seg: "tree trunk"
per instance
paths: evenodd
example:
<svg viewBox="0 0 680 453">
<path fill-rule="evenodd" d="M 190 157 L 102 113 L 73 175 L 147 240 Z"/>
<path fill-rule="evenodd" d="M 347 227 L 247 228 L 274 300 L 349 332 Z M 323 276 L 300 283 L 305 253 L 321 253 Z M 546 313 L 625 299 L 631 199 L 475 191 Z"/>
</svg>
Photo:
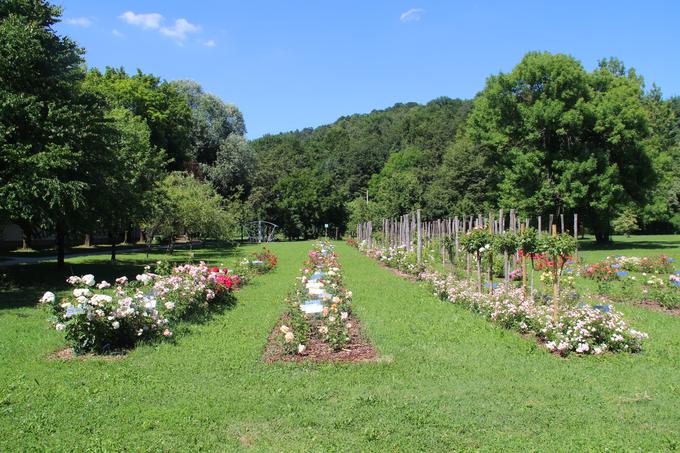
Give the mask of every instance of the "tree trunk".
<svg viewBox="0 0 680 453">
<path fill-rule="evenodd" d="M 478 293 L 481 294 L 482 292 L 482 273 L 481 269 L 482 265 L 482 259 L 481 254 L 478 252 L 476 253 L 477 257 L 477 271 L 478 289 Z"/>
<path fill-rule="evenodd" d="M 140 228 L 139 234 L 140 233 L 139 239 L 139 243 L 144 243 L 146 242 L 145 238 L 144 231 Z"/>
<path fill-rule="evenodd" d="M 610 237 L 608 233 L 602 232 L 597 232 L 595 233 L 596 243 L 599 244 L 609 244 L 610 242 Z"/>
<path fill-rule="evenodd" d="M 64 223 L 62 219 L 59 219 L 57 223 L 56 234 L 57 258 L 57 265 L 58 269 L 63 269 L 65 265 L 65 237 L 66 235 Z"/>
<path fill-rule="evenodd" d="M 128 244 L 129 231 L 127 228 L 124 232 L 124 237 L 123 244 Z"/>
<path fill-rule="evenodd" d="M 22 247 L 24 250 L 27 249 L 32 249 L 32 233 L 31 229 L 26 230 L 22 229 Z"/>
<path fill-rule="evenodd" d="M 84 246 L 87 247 L 91 247 L 91 235 L 90 233 L 86 233 L 85 235 L 84 242 Z"/>
<path fill-rule="evenodd" d="M 116 263 L 116 240 L 112 241 L 111 250 L 111 263 L 114 264 Z"/>
</svg>

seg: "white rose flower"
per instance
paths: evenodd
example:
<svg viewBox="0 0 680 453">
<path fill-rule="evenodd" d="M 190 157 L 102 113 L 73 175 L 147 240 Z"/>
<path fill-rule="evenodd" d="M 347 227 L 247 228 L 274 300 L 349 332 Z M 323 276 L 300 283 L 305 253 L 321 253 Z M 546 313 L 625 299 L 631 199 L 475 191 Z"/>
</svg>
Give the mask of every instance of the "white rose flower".
<svg viewBox="0 0 680 453">
<path fill-rule="evenodd" d="M 287 343 L 291 343 L 294 339 L 294 334 L 291 332 L 287 332 L 284 337 L 285 342 Z"/>
<path fill-rule="evenodd" d="M 306 346 L 303 344 L 299 344 L 298 347 L 298 354 L 302 354 L 306 349 Z"/>
<path fill-rule="evenodd" d="M 346 312 L 341 312 L 341 320 L 345 321 L 346 320 L 348 319 L 348 313 Z"/>
<path fill-rule="evenodd" d="M 289 332 L 290 332 L 290 328 L 288 326 L 284 325 L 282 325 L 279 330 L 280 330 L 280 332 L 285 334 Z"/>
<path fill-rule="evenodd" d="M 113 329 L 118 329 L 120 327 L 120 323 L 118 321 L 114 321 L 112 324 Z"/>
<path fill-rule="evenodd" d="M 55 329 L 58 331 L 63 331 L 65 328 L 65 324 L 61 323 L 56 323 L 55 325 Z"/>
<path fill-rule="evenodd" d="M 40 303 L 48 303 L 50 304 L 55 302 L 56 298 L 55 294 L 49 291 L 46 291 L 40 300 Z"/>
<path fill-rule="evenodd" d="M 95 304 L 95 303 L 100 305 L 106 303 L 111 303 L 112 301 L 112 297 L 108 295 L 102 294 L 97 294 L 92 297 L 91 302 L 91 303 Z"/>
<path fill-rule="evenodd" d="M 167 310 L 171 310 L 174 309 L 175 305 L 173 302 L 166 302 L 164 305 Z"/>
<path fill-rule="evenodd" d="M 104 280 L 98 284 L 97 287 L 99 289 L 105 289 L 110 287 L 111 285 L 106 281 Z"/>
<path fill-rule="evenodd" d="M 81 278 L 82 283 L 88 286 L 94 286 L 96 282 L 95 277 L 91 274 L 85 274 L 87 275 L 83 275 Z"/>
</svg>

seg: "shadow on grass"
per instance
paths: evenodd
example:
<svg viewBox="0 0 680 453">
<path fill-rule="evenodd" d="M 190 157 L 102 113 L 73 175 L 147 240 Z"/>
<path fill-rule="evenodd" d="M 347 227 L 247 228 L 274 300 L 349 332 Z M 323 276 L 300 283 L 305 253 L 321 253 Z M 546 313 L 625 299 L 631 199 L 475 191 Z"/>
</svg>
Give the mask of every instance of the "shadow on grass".
<svg viewBox="0 0 680 453">
<path fill-rule="evenodd" d="M 45 291 L 59 292 L 68 291 L 71 287 L 66 282 L 66 278 L 72 275 L 93 274 L 98 281 L 105 280 L 112 282 L 120 276 L 126 276 L 131 279 L 144 271 L 144 265 L 153 264 L 158 260 L 165 260 L 178 264 L 202 261 L 210 263 L 220 264 L 227 260 L 231 261 L 245 254 L 243 247 L 218 245 L 214 247 L 194 249 L 192 258 L 189 250 L 177 250 L 173 255 L 153 253 L 147 258 L 145 253 L 121 254 L 117 263 L 112 265 L 107 256 L 97 256 L 74 258 L 67 261 L 64 269 L 57 269 L 55 262 L 42 263 L 22 264 L 7 267 L 0 269 L 0 310 L 34 306 Z"/>
</svg>

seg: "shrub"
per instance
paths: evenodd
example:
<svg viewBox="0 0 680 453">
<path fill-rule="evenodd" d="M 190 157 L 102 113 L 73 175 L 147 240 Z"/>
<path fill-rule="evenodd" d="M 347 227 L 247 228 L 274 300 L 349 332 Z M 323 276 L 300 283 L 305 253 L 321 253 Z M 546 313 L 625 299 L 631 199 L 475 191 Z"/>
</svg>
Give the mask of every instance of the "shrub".
<svg viewBox="0 0 680 453">
<path fill-rule="evenodd" d="M 215 307 L 235 304 L 233 292 L 240 286 L 240 278 L 225 269 L 210 268 L 202 262 L 197 265 L 187 264 L 175 267 L 166 275 L 151 273 L 148 267 L 131 282 L 125 277 L 117 278 L 114 286 L 105 281 L 97 284 L 93 275 L 71 276 L 66 281 L 75 287 L 69 296 L 58 300 L 52 292 L 45 293 L 40 301 L 52 313 L 52 323 L 56 330 L 65 332 L 67 340 L 76 353 L 104 353 L 133 347 L 139 341 L 153 339 L 162 336 L 169 337 L 173 335 L 169 323 L 205 316 Z M 160 262 L 158 268 L 165 272 L 165 265 Z"/>
<path fill-rule="evenodd" d="M 171 336 L 173 332 L 167 327 L 168 321 L 158 310 L 156 300 L 153 295 L 145 292 L 137 285 L 131 285 L 127 291 L 122 291 L 119 285 L 114 292 L 106 289 L 110 286 L 106 281 L 95 286 L 94 276 L 86 275 L 81 277 L 73 276 L 67 280 L 75 287 L 69 296 L 58 300 L 52 292 L 45 293 L 40 302 L 48 308 L 52 315 L 52 323 L 56 330 L 65 332 L 66 339 L 77 354 L 89 352 L 105 353 L 129 348 L 139 341 L 152 339 L 162 335 Z M 117 282 L 124 284 L 128 279 L 120 278 Z"/>
</svg>

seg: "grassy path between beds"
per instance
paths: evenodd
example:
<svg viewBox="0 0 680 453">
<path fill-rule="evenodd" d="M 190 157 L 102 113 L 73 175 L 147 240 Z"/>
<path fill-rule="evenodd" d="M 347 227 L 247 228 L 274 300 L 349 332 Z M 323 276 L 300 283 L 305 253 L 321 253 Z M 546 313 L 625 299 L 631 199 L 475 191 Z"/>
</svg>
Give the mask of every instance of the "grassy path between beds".
<svg viewBox="0 0 680 453">
<path fill-rule="evenodd" d="M 344 244 L 336 244 L 348 286 L 354 293 L 354 308 L 383 358 L 379 362 L 359 364 L 265 364 L 259 360 L 268 335 L 283 308 L 282 300 L 294 281 L 311 243 L 275 243 L 271 247 L 280 259 L 277 269 L 239 292 L 237 306 L 204 324 L 191 326 L 191 332 L 172 343 L 138 347 L 122 360 L 48 361 L 46 356 L 64 344 L 60 334 L 49 329 L 44 313 L 22 300 L 20 291 L 0 293 L 0 451 L 56 450 L 101 451 L 228 451 L 239 449 L 286 451 L 362 451 L 482 449 L 495 450 L 667 450 L 680 447 L 680 318 L 624 306 L 629 322 L 652 336 L 643 354 L 559 359 L 538 348 L 532 340 L 498 328 L 467 310 L 437 300 L 422 285 L 401 279 Z M 245 246 L 237 250 L 206 251 L 206 259 L 226 262 L 252 250 Z M 94 256 L 77 262 L 82 268 L 103 267 L 95 275 L 113 272 Z M 34 288 L 36 293 L 52 288 Z"/>
</svg>

